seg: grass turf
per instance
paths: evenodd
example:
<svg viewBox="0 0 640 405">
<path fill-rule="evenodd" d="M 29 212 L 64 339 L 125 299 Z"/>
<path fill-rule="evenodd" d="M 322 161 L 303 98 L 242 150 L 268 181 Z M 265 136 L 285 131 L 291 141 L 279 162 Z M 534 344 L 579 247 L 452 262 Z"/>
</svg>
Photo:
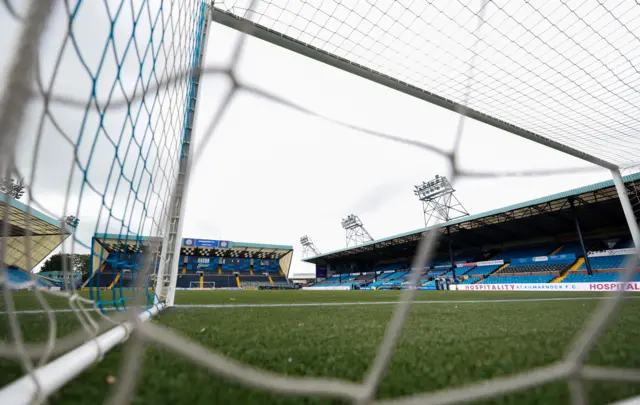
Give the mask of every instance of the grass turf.
<svg viewBox="0 0 640 405">
<path fill-rule="evenodd" d="M 446 302 L 452 300 L 490 300 L 577 297 L 596 298 L 596 295 L 555 292 L 440 292 L 420 291 L 415 299 L 441 301 L 443 304 L 422 304 L 413 306 L 396 353 L 378 392 L 378 398 L 387 398 L 440 389 L 525 370 L 561 359 L 571 341 L 598 303 L 596 299 L 568 301 L 478 302 Z M 170 310 L 155 320 L 204 345 L 231 357 L 263 369 L 291 375 L 332 377 L 361 381 L 372 361 L 393 309 L 392 305 L 333 306 L 191 309 L 184 308 Z M 309 404 L 342 403 L 334 400 L 318 398 L 286 397 L 253 390 L 226 381 L 162 348 L 151 345 L 146 350 L 142 372 L 132 404 L 208 404 L 212 403 Z M 372 302 L 397 300 L 399 292 L 365 291 L 343 292 L 321 291 L 193 291 L 178 293 L 177 304 L 214 304 Z M 640 300 L 624 300 L 620 314 L 590 354 L 588 363 L 640 368 L 640 328 Z M 51 404 L 74 404 L 101 403 L 111 388 L 104 380 L 108 375 L 117 375 L 123 349 L 119 347 L 52 397 Z M 499 404 L 545 404 L 568 403 L 569 395 L 566 383 L 555 383 L 487 402 Z M 627 383 L 600 383 L 588 385 L 591 403 L 600 404 L 640 393 L 640 385 Z M 40 341 L 47 331 L 44 314 L 21 315 L 21 324 L 27 341 Z M 22 373 L 17 363 L 0 360 L 0 384 L 4 386 Z M 58 336 L 64 336 L 79 327 L 72 313 L 57 314 Z M 16 296 L 18 309 L 33 309 L 33 303 L 24 296 Z M 7 339 L 6 315 L 0 315 L 0 337 Z"/>
</svg>

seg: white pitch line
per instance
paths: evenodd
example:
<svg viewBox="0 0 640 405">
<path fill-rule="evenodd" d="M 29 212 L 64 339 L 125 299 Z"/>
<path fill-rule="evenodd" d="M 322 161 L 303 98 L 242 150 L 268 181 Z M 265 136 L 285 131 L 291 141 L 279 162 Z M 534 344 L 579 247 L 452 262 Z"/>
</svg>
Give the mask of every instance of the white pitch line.
<svg viewBox="0 0 640 405">
<path fill-rule="evenodd" d="M 353 302 L 337 302 L 315 303 L 284 303 L 240 304 L 182 304 L 174 305 L 173 308 L 190 309 L 245 308 L 293 307 L 321 307 L 344 306 L 383 305 L 391 305 L 398 304 L 398 301 L 355 301 Z M 533 302 L 572 301 L 597 300 L 609 299 L 612 297 L 556 297 L 552 298 L 507 299 L 462 300 L 420 300 L 412 301 L 412 304 L 465 304 L 488 303 L 510 303 Z M 47 311 L 41 310 L 19 310 L 14 312 L 19 315 L 38 314 L 44 313 Z M 75 311 L 71 309 L 56 309 L 51 311 L 54 313 L 68 313 Z M 622 299 L 640 299 L 640 296 L 629 296 Z M 104 308 L 105 311 L 112 311 L 116 308 Z M 4 311 L 0 311 L 0 315 L 5 315 L 9 312 Z"/>
<path fill-rule="evenodd" d="M 274 303 L 252 304 L 193 304 L 173 305 L 174 308 L 248 308 L 290 307 L 322 307 L 354 305 L 383 305 L 398 304 L 398 301 L 356 301 L 354 302 L 339 302 L 317 303 Z M 509 303 L 532 302 L 569 301 L 612 299 L 610 297 L 556 297 L 554 298 L 507 299 L 481 300 L 420 300 L 412 301 L 412 304 L 462 304 L 469 303 L 473 304 L 478 303 Z M 623 299 L 640 299 L 640 297 L 623 297 Z"/>
</svg>

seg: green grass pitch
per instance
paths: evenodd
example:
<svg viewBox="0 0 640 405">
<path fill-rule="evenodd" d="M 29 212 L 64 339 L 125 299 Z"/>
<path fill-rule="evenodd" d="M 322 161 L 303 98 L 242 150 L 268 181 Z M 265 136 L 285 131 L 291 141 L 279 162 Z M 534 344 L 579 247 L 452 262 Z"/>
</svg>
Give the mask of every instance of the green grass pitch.
<svg viewBox="0 0 640 405">
<path fill-rule="evenodd" d="M 598 303 L 599 294 L 550 292 L 449 292 L 421 291 L 416 293 L 416 300 L 431 301 L 414 305 L 391 364 L 378 392 L 378 398 L 389 398 L 436 390 L 505 375 L 550 363 L 561 358 Z M 233 358 L 270 371 L 297 376 L 321 376 L 360 381 L 371 364 L 393 310 L 393 305 L 384 303 L 373 305 L 354 305 L 198 308 L 174 308 L 160 315 L 153 321 L 169 326 L 195 341 Z M 342 404 L 336 400 L 307 397 L 288 397 L 250 389 L 227 381 L 161 348 L 151 345 L 146 348 L 142 372 L 132 404 Z M 222 305 L 259 304 L 378 302 L 398 300 L 399 292 L 371 291 L 336 292 L 328 291 L 180 291 L 176 301 L 183 305 L 214 304 Z M 621 312 L 589 354 L 588 363 L 640 368 L 640 298 L 623 301 Z M 103 402 L 112 386 L 105 381 L 108 376 L 117 376 L 123 348 L 117 348 L 51 398 L 50 404 L 98 404 Z M 571 402 L 567 384 L 558 382 L 481 403 L 504 404 L 565 404 Z M 590 404 L 602 404 L 640 394 L 640 384 L 612 382 L 588 384 Z M 20 314 L 20 320 L 25 339 L 30 342 L 42 341 L 48 328 L 44 314 Z M 0 385 L 5 385 L 23 373 L 18 363 L 0 359 Z M 80 327 L 72 313 L 57 313 L 58 336 L 63 336 Z M 23 310 L 38 308 L 31 292 L 15 295 L 16 309 Z M 0 339 L 9 340 L 6 312 L 0 313 Z M 63 300 L 54 299 L 49 302 L 56 308 L 69 308 Z M 537 298 L 584 298 L 579 300 L 541 301 Z M 0 312 L 5 310 L 3 301 Z"/>
</svg>

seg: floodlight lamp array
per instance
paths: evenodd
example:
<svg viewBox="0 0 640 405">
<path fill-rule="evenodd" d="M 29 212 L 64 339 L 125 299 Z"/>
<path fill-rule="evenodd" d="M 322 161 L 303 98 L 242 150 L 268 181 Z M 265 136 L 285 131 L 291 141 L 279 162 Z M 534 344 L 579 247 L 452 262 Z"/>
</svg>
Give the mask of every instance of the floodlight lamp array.
<svg viewBox="0 0 640 405">
<path fill-rule="evenodd" d="M 303 245 L 308 245 L 309 243 L 309 239 L 307 235 L 305 235 L 300 238 L 300 243 Z"/>
<path fill-rule="evenodd" d="M 357 216 L 351 214 L 344 219 L 342 219 L 342 227 L 345 229 L 352 229 L 363 225 L 362 224 L 360 220 Z"/>
<path fill-rule="evenodd" d="M 427 182 L 422 182 L 422 184 L 414 186 L 414 194 L 421 200 L 428 200 L 436 196 L 446 193 L 453 192 L 454 190 L 446 177 L 447 176 L 442 176 L 436 175 L 434 179 Z"/>
</svg>

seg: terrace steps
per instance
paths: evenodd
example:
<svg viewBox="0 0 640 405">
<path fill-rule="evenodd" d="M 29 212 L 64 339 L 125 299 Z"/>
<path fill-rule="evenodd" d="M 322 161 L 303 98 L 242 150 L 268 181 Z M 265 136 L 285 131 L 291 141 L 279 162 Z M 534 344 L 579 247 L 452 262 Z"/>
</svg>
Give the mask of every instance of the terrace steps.
<svg viewBox="0 0 640 405">
<path fill-rule="evenodd" d="M 202 288 L 203 288 L 204 279 L 204 275 L 201 274 L 200 276 L 199 283 L 199 287 Z"/>
<path fill-rule="evenodd" d="M 568 270 L 563 273 L 559 276 L 552 280 L 551 283 L 559 283 L 563 281 L 570 273 L 570 272 L 575 270 L 579 268 L 585 262 L 585 258 L 583 257 L 579 257 L 574 264 L 570 266 Z"/>
<path fill-rule="evenodd" d="M 111 283 L 108 287 L 108 289 L 112 289 L 116 284 L 119 280 L 121 275 L 121 273 L 118 273 Z"/>
<path fill-rule="evenodd" d="M 549 254 L 550 256 L 553 255 L 557 254 L 564 246 L 564 244 L 562 244 L 555 249 Z"/>
<path fill-rule="evenodd" d="M 488 274 L 487 277 L 488 277 L 499 272 L 500 272 L 506 268 L 511 264 L 509 263 L 505 263 L 493 272 Z"/>
</svg>

